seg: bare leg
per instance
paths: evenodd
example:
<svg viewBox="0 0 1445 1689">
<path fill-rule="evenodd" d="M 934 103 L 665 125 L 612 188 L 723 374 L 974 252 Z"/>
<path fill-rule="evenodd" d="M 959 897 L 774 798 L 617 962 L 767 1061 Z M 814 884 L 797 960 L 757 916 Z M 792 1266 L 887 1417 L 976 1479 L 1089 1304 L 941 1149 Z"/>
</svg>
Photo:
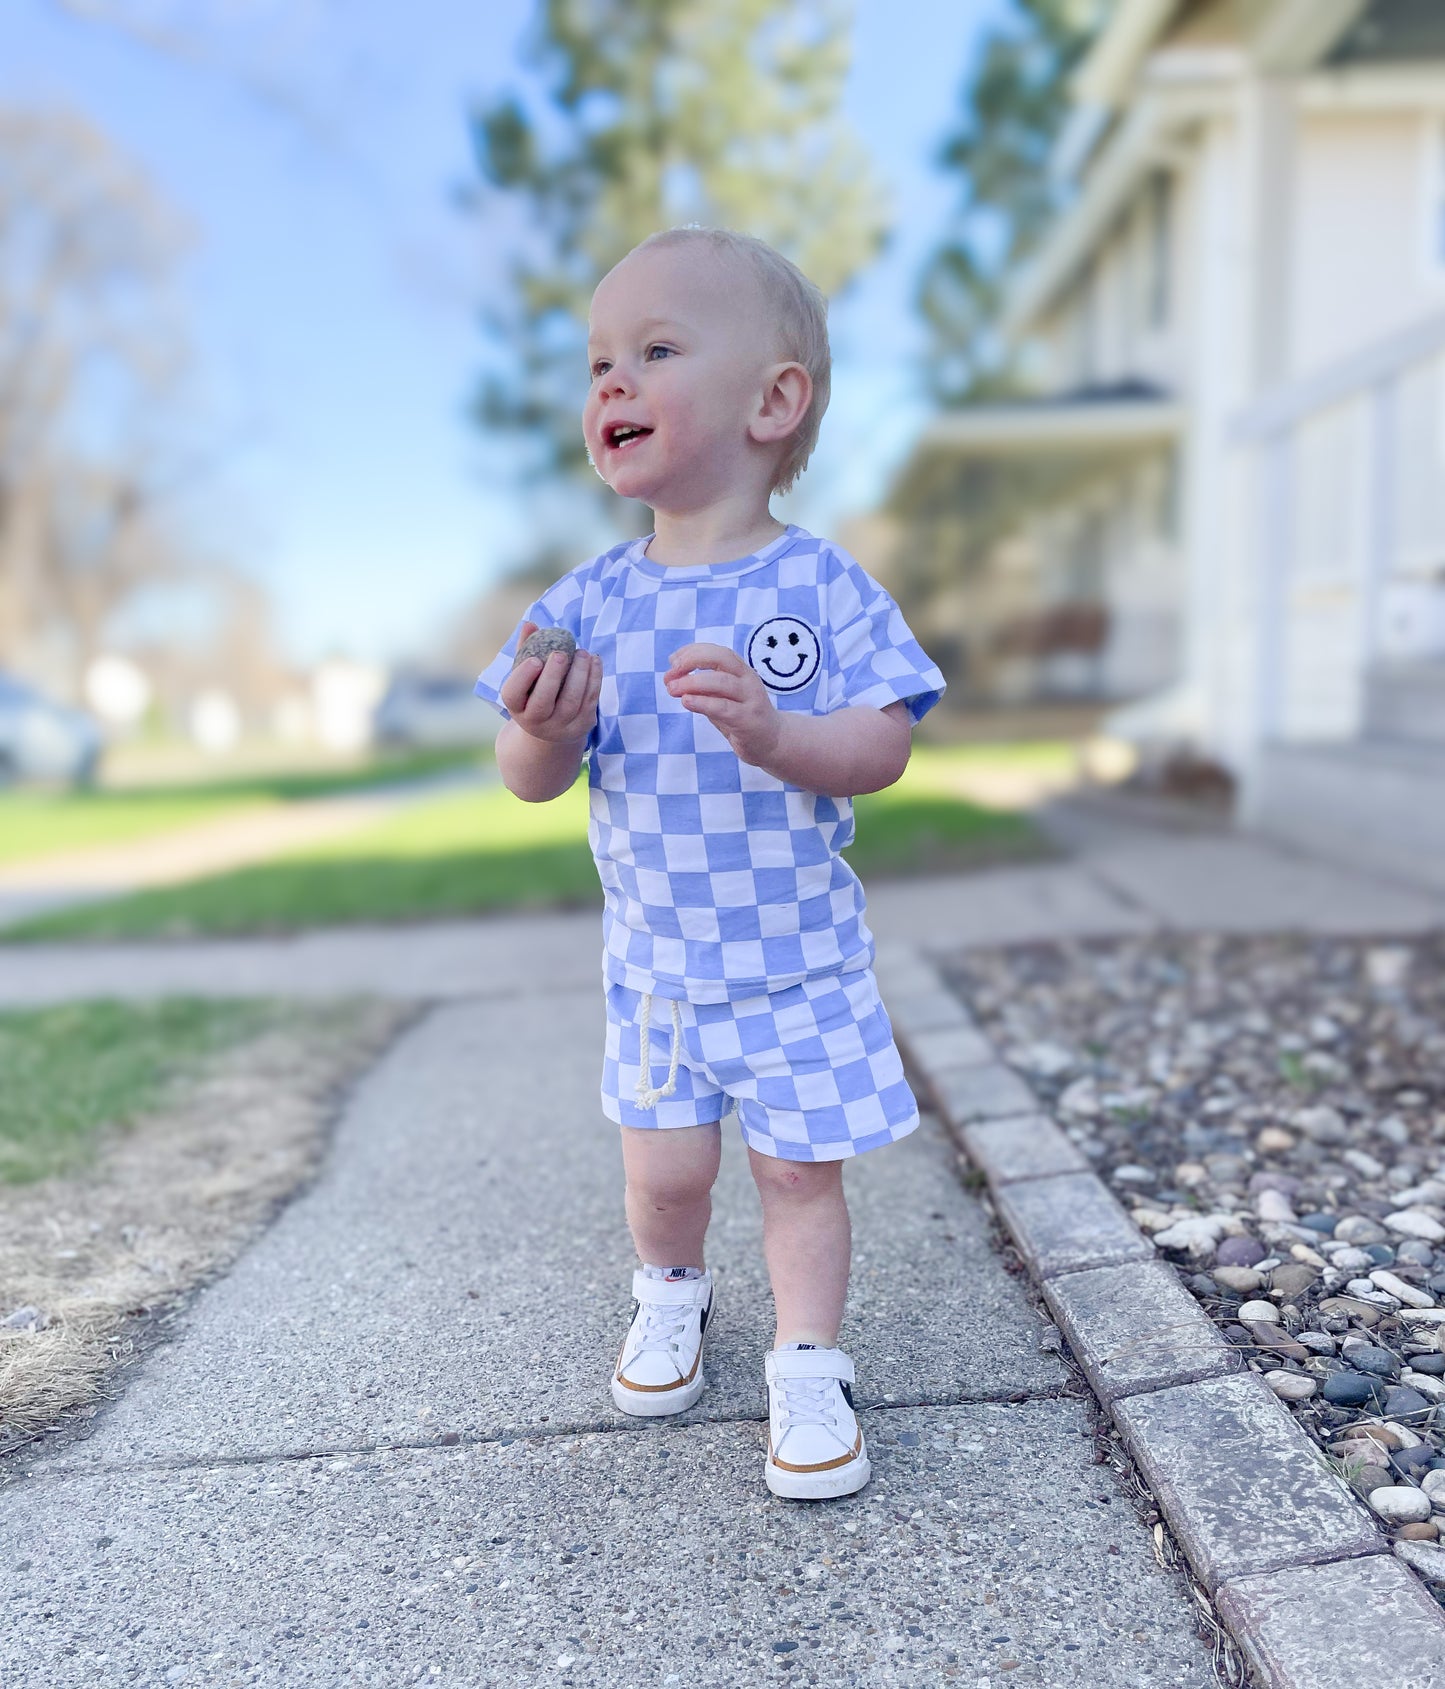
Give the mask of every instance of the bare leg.
<svg viewBox="0 0 1445 1689">
<path fill-rule="evenodd" d="M 764 1252 L 775 1298 L 776 1326 L 773 1347 L 789 1342 L 809 1342 L 828 1349 L 836 1345 L 846 1298 L 851 1252 L 851 1223 L 843 1191 L 842 1162 L 797 1162 L 762 1155 L 749 1147 L 750 1165 L 762 1199 Z"/>
<path fill-rule="evenodd" d="M 626 1180 L 626 1213 L 640 1261 L 661 1266 L 704 1266 L 704 1240 L 711 1213 L 710 1192 L 720 1167 L 721 1133 L 719 1124 L 666 1129 L 620 1127 Z"/>
</svg>

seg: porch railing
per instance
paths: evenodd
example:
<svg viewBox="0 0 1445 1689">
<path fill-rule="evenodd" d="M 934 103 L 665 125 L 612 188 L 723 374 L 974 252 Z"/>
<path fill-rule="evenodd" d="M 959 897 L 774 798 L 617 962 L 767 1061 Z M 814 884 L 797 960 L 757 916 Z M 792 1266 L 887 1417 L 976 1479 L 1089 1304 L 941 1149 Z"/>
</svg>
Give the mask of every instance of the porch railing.
<svg viewBox="0 0 1445 1689">
<path fill-rule="evenodd" d="M 1432 614 L 1445 615 L 1445 311 L 1438 312 L 1311 376 L 1276 389 L 1235 418 L 1231 437 L 1248 455 L 1253 489 L 1251 527 L 1245 538 L 1254 584 L 1251 723 L 1254 743 L 1343 740 L 1359 735 L 1365 722 L 1367 681 L 1373 666 L 1392 659 L 1430 656 L 1425 626 Z"/>
</svg>

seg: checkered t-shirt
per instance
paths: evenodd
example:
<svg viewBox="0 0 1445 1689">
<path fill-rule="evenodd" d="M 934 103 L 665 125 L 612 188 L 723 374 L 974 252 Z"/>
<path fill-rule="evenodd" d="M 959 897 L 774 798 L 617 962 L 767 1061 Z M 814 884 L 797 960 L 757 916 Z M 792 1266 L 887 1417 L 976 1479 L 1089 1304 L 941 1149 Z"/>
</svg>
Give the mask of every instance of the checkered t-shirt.
<svg viewBox="0 0 1445 1689">
<path fill-rule="evenodd" d="M 751 664 L 779 709 L 822 715 L 857 704 L 879 708 L 904 700 L 915 723 L 938 701 L 946 683 L 910 632 L 895 601 L 847 553 L 794 526 L 764 549 L 732 563 L 666 567 L 645 557 L 646 537 L 618 546 L 569 572 L 534 603 L 524 619 L 570 630 L 581 648 L 599 655 L 604 669 L 597 718 L 587 744 L 590 796 L 589 838 L 604 892 L 604 977 L 636 990 L 695 1003 L 712 1003 L 781 991 L 810 978 L 867 967 L 874 958 L 860 881 L 839 854 L 855 837 L 851 799 L 813 794 L 740 761 L 716 726 L 669 695 L 662 682 L 673 651 L 698 640 L 731 648 Z M 476 693 L 507 715 L 498 695 L 514 660 L 516 634 L 477 681 Z"/>
</svg>

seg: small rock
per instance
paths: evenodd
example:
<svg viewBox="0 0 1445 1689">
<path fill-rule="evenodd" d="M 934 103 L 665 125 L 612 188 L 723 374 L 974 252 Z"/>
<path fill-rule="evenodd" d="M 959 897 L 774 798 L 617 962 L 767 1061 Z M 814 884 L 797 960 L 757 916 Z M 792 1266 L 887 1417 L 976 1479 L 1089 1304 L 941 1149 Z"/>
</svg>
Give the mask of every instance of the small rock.
<svg viewBox="0 0 1445 1689">
<path fill-rule="evenodd" d="M 1445 1506 L 1445 1470 L 1434 1470 L 1425 1474 L 1421 1481 L 1424 1492 L 1435 1502 Z"/>
<path fill-rule="evenodd" d="M 1059 1097 L 1057 1106 L 1061 1112 L 1088 1118 L 1096 1117 L 1100 1113 L 1101 1107 L 1094 1079 L 1090 1076 L 1085 1076 L 1071 1083 Z"/>
<path fill-rule="evenodd" d="M 1297 1336 L 1297 1342 L 1320 1355 L 1334 1355 L 1337 1346 L 1334 1338 L 1327 1333 L 1314 1331 L 1301 1331 Z"/>
<path fill-rule="evenodd" d="M 1129 1184 L 1152 1185 L 1157 1184 L 1157 1176 L 1153 1169 L 1137 1164 L 1126 1164 L 1115 1168 L 1111 1176 L 1113 1180 Z"/>
<path fill-rule="evenodd" d="M 1305 1400 L 1314 1395 L 1318 1389 L 1315 1381 L 1301 1374 L 1285 1370 L 1275 1370 L 1264 1373 L 1264 1381 L 1278 1398 L 1288 1401 Z"/>
<path fill-rule="evenodd" d="M 1399 1361 L 1391 1351 L 1369 1344 L 1346 1345 L 1345 1355 L 1350 1364 L 1360 1371 L 1384 1378 L 1395 1378 L 1399 1371 Z"/>
<path fill-rule="evenodd" d="M 1384 1176 L 1386 1170 L 1384 1164 L 1366 1152 L 1353 1148 L 1343 1150 L 1339 1159 L 1367 1179 L 1378 1179 Z"/>
<path fill-rule="evenodd" d="M 1412 1486 L 1387 1486 L 1373 1490 L 1368 1497 L 1369 1505 L 1381 1518 L 1394 1523 L 1421 1522 L 1428 1519 L 1432 1510 L 1430 1497 L 1423 1491 Z"/>
<path fill-rule="evenodd" d="M 1297 1141 L 1294 1135 L 1281 1127 L 1269 1126 L 1262 1129 L 1256 1137 L 1256 1147 L 1263 1153 L 1284 1153 L 1295 1147 Z"/>
<path fill-rule="evenodd" d="M 1281 1293 L 1289 1300 L 1295 1299 L 1316 1282 L 1319 1274 L 1312 1268 L 1302 1264 L 1286 1263 L 1272 1270 L 1270 1277 L 1271 1288 Z"/>
<path fill-rule="evenodd" d="M 560 651 L 570 658 L 577 649 L 575 637 L 566 629 L 558 627 L 537 628 L 518 648 L 514 661 L 514 667 L 530 658 L 538 658 L 545 662 L 553 652 Z"/>
<path fill-rule="evenodd" d="M 1315 1212 L 1302 1215 L 1300 1223 L 1304 1226 L 1325 1236 L 1332 1236 L 1337 1222 L 1337 1215 L 1321 1212 Z"/>
<path fill-rule="evenodd" d="M 1396 1275 L 1383 1269 L 1376 1269 L 1368 1275 L 1374 1285 L 1413 1307 L 1431 1307 L 1435 1305 L 1434 1297 L 1406 1283 Z"/>
<path fill-rule="evenodd" d="M 1384 1388 L 1376 1378 L 1353 1372 L 1340 1372 L 1333 1374 L 1325 1380 L 1322 1391 L 1324 1400 L 1339 1406 L 1363 1406 L 1370 1402 L 1383 1406 Z"/>
<path fill-rule="evenodd" d="M 1445 1583 L 1445 1550 L 1436 1545 L 1402 1540 L 1394 1545 L 1395 1554 L 1428 1580 L 1437 1583 Z"/>
<path fill-rule="evenodd" d="M 1438 1526 L 1431 1520 L 1408 1522 L 1399 1528 L 1398 1539 L 1408 1541 L 1437 1541 L 1439 1533 Z"/>
<path fill-rule="evenodd" d="M 1404 1235 L 1421 1239 L 1431 1243 L 1445 1241 L 1445 1227 L 1419 1209 L 1406 1209 L 1385 1215 L 1385 1225 Z"/>
<path fill-rule="evenodd" d="M 1372 1326 L 1381 1318 L 1379 1309 L 1357 1298 L 1348 1296 L 1333 1296 L 1320 1301 L 1319 1310 L 1325 1316 L 1357 1320 L 1363 1325 Z"/>
<path fill-rule="evenodd" d="M 1214 1216 L 1199 1216 L 1177 1221 L 1166 1229 L 1153 1234 L 1155 1244 L 1165 1249 L 1186 1250 L 1198 1259 L 1213 1258 L 1225 1222 Z"/>
<path fill-rule="evenodd" d="M 1241 1322 L 1278 1323 L 1282 1317 L 1274 1304 L 1260 1300 L 1243 1303 L 1236 1313 Z"/>
<path fill-rule="evenodd" d="M 1373 1267 L 1372 1259 L 1363 1249 L 1356 1247 L 1347 1247 L 1335 1251 L 1331 1257 L 1333 1265 L 1340 1270 L 1356 1273 L 1368 1273 Z"/>
<path fill-rule="evenodd" d="M 1255 1199 L 1255 1211 L 1261 1220 L 1274 1223 L 1293 1222 L 1295 1218 L 1295 1211 L 1288 1197 L 1282 1191 L 1266 1189 L 1259 1192 Z"/>
<path fill-rule="evenodd" d="M 1059 1078 L 1076 1066 L 1076 1059 L 1070 1051 L 1056 1043 L 1040 1042 L 1028 1046 L 1021 1054 L 1019 1064 L 1028 1071 L 1047 1079 Z"/>
<path fill-rule="evenodd" d="M 1213 1270 L 1213 1276 L 1218 1283 L 1239 1294 L 1246 1295 L 1260 1288 L 1264 1282 L 1263 1275 L 1251 1267 L 1216 1265 Z"/>
<path fill-rule="evenodd" d="M 1411 1366 L 1406 1366 L 1399 1374 L 1399 1381 L 1432 1402 L 1445 1402 L 1445 1378 L 1431 1378 L 1430 1373 L 1422 1373 Z"/>
<path fill-rule="evenodd" d="M 1401 989 L 1409 975 L 1412 959 L 1410 950 L 1401 946 L 1382 946 L 1369 949 L 1365 956 L 1365 973 L 1369 984 L 1377 990 L 1392 991 Z"/>
<path fill-rule="evenodd" d="M 1387 1235 L 1383 1227 L 1377 1222 L 1365 1216 L 1351 1215 L 1337 1223 L 1334 1236 L 1342 1242 L 1359 1246 L 1384 1241 Z"/>
<path fill-rule="evenodd" d="M 1431 1402 L 1418 1391 L 1404 1386 L 1393 1386 L 1386 1391 L 1384 1411 L 1395 1417 L 1410 1418 L 1431 1412 Z"/>
<path fill-rule="evenodd" d="M 1251 1236 L 1225 1236 L 1218 1246 L 1216 1257 L 1218 1265 L 1246 1267 L 1255 1266 L 1267 1257 L 1267 1251 L 1263 1244 Z"/>
<path fill-rule="evenodd" d="M 1293 1115 L 1291 1123 L 1315 1143 L 1331 1145 L 1347 1142 L 1348 1132 L 1344 1119 L 1336 1109 L 1328 1106 L 1317 1106 L 1299 1110 Z"/>
</svg>

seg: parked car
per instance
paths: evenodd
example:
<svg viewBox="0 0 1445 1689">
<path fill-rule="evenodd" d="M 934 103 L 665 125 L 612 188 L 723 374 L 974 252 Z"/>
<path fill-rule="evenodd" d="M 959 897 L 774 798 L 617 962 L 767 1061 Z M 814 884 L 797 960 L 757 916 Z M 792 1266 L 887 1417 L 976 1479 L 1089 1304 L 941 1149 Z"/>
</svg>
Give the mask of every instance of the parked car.
<svg viewBox="0 0 1445 1689">
<path fill-rule="evenodd" d="M 394 677 L 373 716 L 373 733 L 377 744 L 418 747 L 474 746 L 494 741 L 500 720 L 495 711 L 475 696 L 472 676 L 444 676 L 403 673 Z"/>
<path fill-rule="evenodd" d="M 58 781 L 80 786 L 93 783 L 104 744 L 97 723 L 83 711 L 60 704 L 15 679 L 0 673 L 0 786 L 23 781 Z"/>
</svg>

